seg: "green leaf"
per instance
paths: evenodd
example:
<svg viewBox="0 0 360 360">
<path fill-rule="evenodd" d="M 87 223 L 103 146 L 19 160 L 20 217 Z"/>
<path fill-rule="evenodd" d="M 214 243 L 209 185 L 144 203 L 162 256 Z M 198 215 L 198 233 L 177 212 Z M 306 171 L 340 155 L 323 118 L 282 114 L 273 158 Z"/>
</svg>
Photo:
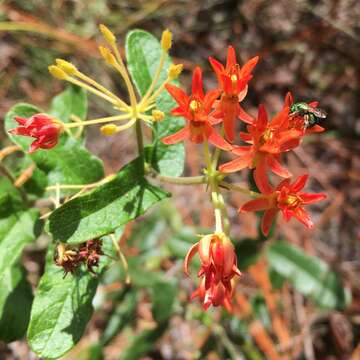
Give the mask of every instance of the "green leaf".
<svg viewBox="0 0 360 360">
<path fill-rule="evenodd" d="M 142 159 L 138 158 L 122 168 L 115 178 L 85 195 L 77 198 L 66 203 L 52 213 L 49 219 L 49 228 L 56 241 L 66 242 L 75 244 L 107 234 L 144 213 L 148 208 L 169 195 L 169 194 L 147 182 L 144 176 Z"/>
<path fill-rule="evenodd" d="M 49 151 L 40 150 L 34 154 L 34 159 L 40 169 L 47 173 L 49 185 L 62 184 L 79 184 L 79 185 L 92 183 L 98 181 L 104 177 L 104 172 L 102 162 L 100 159 L 93 155 L 81 144 L 73 138 L 63 137 L 63 138 L 59 145 Z M 62 193 L 68 193 L 68 191 L 62 190 Z"/>
<path fill-rule="evenodd" d="M 0 219 L 0 280 L 8 267 L 9 269 L 18 259 L 24 247 L 35 240 L 37 233 L 36 229 L 38 214 L 38 210 L 28 210 L 30 211 L 15 213 L 7 218 Z"/>
<path fill-rule="evenodd" d="M 350 302 L 350 295 L 343 287 L 337 275 L 329 269 L 328 265 L 322 260 L 316 257 L 308 255 L 301 249 L 282 241 L 278 241 L 267 247 L 267 258 L 271 267 L 282 276 L 288 280 L 299 292 L 312 298 L 318 306 L 331 309 L 342 309 Z"/>
<path fill-rule="evenodd" d="M 175 176 L 179 176 L 183 173 L 185 158 L 184 144 L 179 144 L 168 146 L 161 143 L 160 139 L 179 130 L 184 124 L 183 119 L 169 115 L 170 110 L 177 106 L 176 102 L 173 99 L 166 91 L 163 91 L 156 101 L 158 109 L 165 113 L 165 119 L 161 122 L 154 124 L 153 129 L 154 142 L 149 161 L 155 169 L 165 175 Z M 138 91 L 141 96 L 144 96 L 152 81 L 154 75 L 158 66 L 162 51 L 159 41 L 154 36 L 147 32 L 142 30 L 133 30 L 127 35 L 125 48 L 129 71 Z M 166 56 L 165 62 L 158 82 L 156 86 L 159 86 L 167 77 L 167 71 L 172 63 L 170 57 Z M 172 83 L 178 85 L 177 80 Z"/>
<path fill-rule="evenodd" d="M 47 359 L 56 359 L 60 357 L 70 350 L 80 339 L 93 312 L 92 300 L 95 294 L 98 283 L 98 279 L 87 272 L 77 271 L 74 275 L 69 274 L 64 278 L 63 269 L 53 264 L 53 247 L 50 247 L 48 252 L 47 261 L 45 272 L 41 279 L 34 299 L 27 336 L 30 347 L 39 357 Z"/>
<path fill-rule="evenodd" d="M 64 133 L 60 138 L 58 145 L 50 150 L 38 150 L 30 156 L 39 168 L 48 175 L 48 181 L 49 185 L 55 185 L 56 183 L 65 184 L 86 184 L 98 181 L 104 176 L 102 161 L 93 155 L 83 146 L 81 142 L 67 136 Z M 7 131 L 17 126 L 14 116 L 29 117 L 42 111 L 41 110 L 29 104 L 17 104 L 6 114 L 5 121 L 5 127 Z M 25 136 L 14 135 L 7 133 L 12 141 L 22 147 L 26 153 L 33 139 Z M 68 193 L 66 190 L 62 193 Z"/>
<path fill-rule="evenodd" d="M 10 180 L 4 177 L 0 178 L 0 218 L 6 217 L 13 212 L 20 210 L 24 208 L 23 200 L 19 191 L 14 186 Z"/>
<path fill-rule="evenodd" d="M 159 281 L 154 284 L 151 289 L 152 303 L 152 311 L 154 319 L 160 324 L 168 321 L 173 311 L 173 307 L 177 293 L 176 288 L 174 283 L 169 281 Z"/>
<path fill-rule="evenodd" d="M 136 310 L 138 299 L 137 293 L 133 288 L 127 293 L 125 294 L 123 298 L 119 301 L 119 305 L 115 309 L 111 316 L 103 333 L 101 339 L 101 343 L 105 345 L 109 343 L 116 335 L 120 333 L 127 324 L 132 322 L 135 317 Z"/>
<path fill-rule="evenodd" d="M 134 338 L 131 344 L 128 348 L 124 350 L 120 357 L 121 360 L 138 360 L 141 356 L 154 349 L 154 346 L 157 341 L 163 334 L 167 328 L 167 323 L 163 323 L 154 329 L 149 330 L 145 330 L 138 335 Z"/>
<path fill-rule="evenodd" d="M 62 121 L 66 123 L 70 122 L 70 115 L 75 115 L 81 119 L 81 120 L 85 120 L 87 115 L 87 96 L 86 91 L 79 87 L 73 85 L 69 85 L 63 92 L 54 97 L 51 103 L 50 107 L 49 114 Z"/>
<path fill-rule="evenodd" d="M 245 270 L 251 265 L 255 264 L 260 254 L 261 241 L 255 239 L 247 238 L 235 243 L 235 249 L 237 256 L 239 270 Z"/>
<path fill-rule="evenodd" d="M 7 342 L 11 342 L 23 337 L 26 331 L 29 322 L 31 306 L 33 298 L 31 286 L 27 280 L 25 270 L 18 265 L 6 268 L 0 280 L 0 340 Z"/>
</svg>

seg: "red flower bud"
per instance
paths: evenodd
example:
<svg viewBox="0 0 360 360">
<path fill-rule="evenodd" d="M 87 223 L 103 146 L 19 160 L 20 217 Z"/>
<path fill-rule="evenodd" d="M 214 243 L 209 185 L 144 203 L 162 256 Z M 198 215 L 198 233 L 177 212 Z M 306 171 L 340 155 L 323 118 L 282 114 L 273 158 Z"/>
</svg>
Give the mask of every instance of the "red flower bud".
<svg viewBox="0 0 360 360">
<path fill-rule="evenodd" d="M 192 298 L 199 297 L 205 310 L 211 305 L 215 306 L 224 305 L 230 312 L 231 308 L 231 300 L 233 289 L 233 279 L 235 275 L 242 275 L 237 267 L 237 260 L 233 245 L 227 236 L 223 233 L 216 233 L 205 236 L 197 243 L 192 246 L 185 259 L 184 266 L 184 271 L 188 276 L 188 265 L 194 255 L 198 252 L 202 264 L 198 276 L 202 278 L 198 289 L 192 294 Z"/>
<path fill-rule="evenodd" d="M 63 128 L 61 124 L 46 114 L 39 113 L 34 115 L 29 118 L 24 118 L 16 116 L 15 119 L 19 124 L 20 126 L 16 128 L 9 130 L 9 133 L 16 135 L 28 136 L 32 137 L 36 139 L 30 146 L 29 153 L 32 153 L 38 149 L 49 149 L 54 147 L 58 142 L 59 136 Z"/>
</svg>

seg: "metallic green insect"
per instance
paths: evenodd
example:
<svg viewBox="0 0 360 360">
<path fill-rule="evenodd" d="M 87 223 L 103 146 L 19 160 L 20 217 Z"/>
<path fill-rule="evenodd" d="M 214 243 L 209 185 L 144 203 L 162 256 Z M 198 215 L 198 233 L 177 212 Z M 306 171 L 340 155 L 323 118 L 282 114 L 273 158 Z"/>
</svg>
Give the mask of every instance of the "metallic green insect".
<svg viewBox="0 0 360 360">
<path fill-rule="evenodd" d="M 327 113 L 321 109 L 313 107 L 308 104 L 304 102 L 300 102 L 298 103 L 294 103 L 290 108 L 290 116 L 298 116 L 303 117 L 304 121 L 304 128 L 306 129 L 311 128 L 317 124 L 318 124 L 324 119 L 327 117 Z"/>
</svg>

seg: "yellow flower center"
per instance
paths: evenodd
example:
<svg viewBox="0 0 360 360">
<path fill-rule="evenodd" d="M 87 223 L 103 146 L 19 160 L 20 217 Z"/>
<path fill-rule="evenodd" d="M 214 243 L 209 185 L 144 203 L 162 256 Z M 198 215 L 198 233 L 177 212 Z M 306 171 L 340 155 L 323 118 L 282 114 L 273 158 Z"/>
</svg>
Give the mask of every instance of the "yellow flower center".
<svg viewBox="0 0 360 360">
<path fill-rule="evenodd" d="M 285 201 L 285 204 L 290 207 L 297 207 L 299 205 L 300 201 L 300 199 L 295 195 L 291 195 L 287 196 L 287 197 Z"/>
<path fill-rule="evenodd" d="M 267 129 L 263 134 L 261 137 L 260 142 L 262 144 L 266 143 L 268 141 L 272 140 L 274 135 L 273 131 L 271 129 Z"/>
<path fill-rule="evenodd" d="M 201 108 L 201 104 L 200 102 L 196 100 L 192 100 L 190 103 L 189 107 L 191 112 L 193 113 L 198 112 Z"/>
<path fill-rule="evenodd" d="M 238 78 L 236 74 L 232 74 L 231 77 L 232 84 L 235 85 L 237 82 Z"/>
</svg>

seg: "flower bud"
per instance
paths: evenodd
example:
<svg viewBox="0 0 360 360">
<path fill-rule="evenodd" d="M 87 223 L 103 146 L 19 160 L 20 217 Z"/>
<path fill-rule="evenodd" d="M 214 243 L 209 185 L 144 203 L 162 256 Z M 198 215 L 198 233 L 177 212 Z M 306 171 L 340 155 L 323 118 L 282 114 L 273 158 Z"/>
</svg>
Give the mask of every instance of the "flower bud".
<svg viewBox="0 0 360 360">
<path fill-rule="evenodd" d="M 100 23 L 99 28 L 103 36 L 107 42 L 111 44 L 115 44 L 116 40 L 116 38 L 114 34 L 109 30 L 109 28 L 102 24 L 101 25 Z"/>
<path fill-rule="evenodd" d="M 167 28 L 164 32 L 163 30 L 161 41 L 161 45 L 162 49 L 166 52 L 168 52 L 172 45 L 172 34 Z"/>
<path fill-rule="evenodd" d="M 108 48 L 101 46 L 99 46 L 99 50 L 101 55 L 104 59 L 109 65 L 114 65 L 116 63 L 116 59 L 115 57 Z"/>
<path fill-rule="evenodd" d="M 170 80 L 176 79 L 181 73 L 183 69 L 183 64 L 172 64 L 169 69 L 168 72 L 168 76 Z"/>
<path fill-rule="evenodd" d="M 56 78 L 62 80 L 64 80 L 68 78 L 68 76 L 64 70 L 63 70 L 59 67 L 55 65 L 52 65 L 48 67 L 48 69 L 51 75 Z"/>
<path fill-rule="evenodd" d="M 77 68 L 71 63 L 62 59 L 56 59 L 56 62 L 57 66 L 67 74 L 71 76 L 72 75 L 73 75 L 77 72 Z"/>
<path fill-rule="evenodd" d="M 100 129 L 101 133 L 105 136 L 110 136 L 114 135 L 117 131 L 117 126 L 114 124 L 109 124 L 102 126 Z"/>
<path fill-rule="evenodd" d="M 152 115 L 153 119 L 155 122 L 159 122 L 164 120 L 165 116 L 164 112 L 163 112 L 159 110 L 156 109 L 152 111 Z"/>
</svg>

